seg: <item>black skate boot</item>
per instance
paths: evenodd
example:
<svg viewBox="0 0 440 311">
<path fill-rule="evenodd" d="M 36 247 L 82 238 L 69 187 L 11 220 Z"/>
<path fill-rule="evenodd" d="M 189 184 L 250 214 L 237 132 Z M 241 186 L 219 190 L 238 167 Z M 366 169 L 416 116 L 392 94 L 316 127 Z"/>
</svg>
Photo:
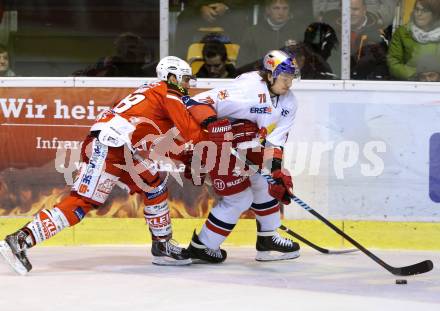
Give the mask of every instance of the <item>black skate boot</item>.
<svg viewBox="0 0 440 311">
<path fill-rule="evenodd" d="M 32 245 L 27 243 L 26 240 L 29 236 L 24 230 L 20 230 L 8 236 L 7 235 L 4 241 L 0 241 L 0 252 L 5 259 L 12 268 L 19 274 L 24 275 L 32 269 L 32 266 L 30 262 L 27 257 L 26 252 L 28 248 L 32 247 Z"/>
<path fill-rule="evenodd" d="M 227 257 L 227 252 L 222 249 L 211 249 L 204 245 L 199 239 L 195 231 L 194 231 L 192 239 L 188 247 L 188 249 L 190 256 L 193 260 L 193 263 L 222 263 Z"/>
<path fill-rule="evenodd" d="M 281 236 L 275 231 L 269 232 L 257 232 L 257 238 L 256 247 L 257 251 L 256 260 L 259 261 L 271 261 L 293 259 L 299 257 L 299 251 L 300 247 L 299 244 L 289 239 L 285 238 Z"/>
<path fill-rule="evenodd" d="M 188 265 L 192 263 L 191 259 L 187 250 L 184 248 L 179 247 L 175 241 L 170 239 L 166 239 L 154 240 L 153 238 L 151 252 L 153 256 L 152 263 L 157 265 L 168 266 L 173 266 Z"/>
</svg>

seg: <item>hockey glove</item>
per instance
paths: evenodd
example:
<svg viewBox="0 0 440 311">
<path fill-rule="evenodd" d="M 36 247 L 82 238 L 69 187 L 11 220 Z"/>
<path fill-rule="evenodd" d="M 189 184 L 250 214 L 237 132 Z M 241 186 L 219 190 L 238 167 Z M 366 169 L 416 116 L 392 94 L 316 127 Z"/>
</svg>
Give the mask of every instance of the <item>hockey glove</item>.
<svg viewBox="0 0 440 311">
<path fill-rule="evenodd" d="M 233 140 L 233 147 L 236 147 L 239 143 L 250 141 L 257 137 L 259 130 L 258 126 L 254 123 L 250 121 L 246 120 L 237 120 L 232 124 Z"/>
<path fill-rule="evenodd" d="M 283 169 L 276 169 L 271 173 L 271 177 L 274 179 L 275 183 L 273 184 L 269 184 L 269 194 L 276 199 L 286 205 L 291 204 L 291 197 L 293 194 L 293 182 L 292 178 L 287 170 Z"/>
<path fill-rule="evenodd" d="M 219 148 L 221 148 L 223 142 L 232 140 L 233 135 L 232 131 L 232 127 L 230 121 L 226 119 L 219 119 L 221 120 L 217 120 L 210 122 L 207 126 L 208 137 L 210 141 L 214 142 L 218 147 Z"/>
</svg>

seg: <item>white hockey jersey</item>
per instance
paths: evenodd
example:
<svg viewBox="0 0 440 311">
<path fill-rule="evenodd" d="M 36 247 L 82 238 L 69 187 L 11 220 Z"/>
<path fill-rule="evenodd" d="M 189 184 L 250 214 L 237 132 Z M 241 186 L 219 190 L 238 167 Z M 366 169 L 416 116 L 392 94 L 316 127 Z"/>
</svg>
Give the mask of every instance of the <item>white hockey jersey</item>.
<svg viewBox="0 0 440 311">
<path fill-rule="evenodd" d="M 266 84 L 259 75 L 257 71 L 240 75 L 235 79 L 232 86 L 225 88 L 217 88 L 197 94 L 193 99 L 197 101 L 212 104 L 215 108 L 219 118 L 227 118 L 232 122 L 239 119 L 245 119 L 256 123 L 260 129 L 265 128 L 267 131 L 266 142 L 266 146 L 270 146 L 283 147 L 287 140 L 288 134 L 293 124 L 295 118 L 297 107 L 297 101 L 295 95 L 289 90 L 286 94 L 271 99 L 269 91 Z"/>
</svg>

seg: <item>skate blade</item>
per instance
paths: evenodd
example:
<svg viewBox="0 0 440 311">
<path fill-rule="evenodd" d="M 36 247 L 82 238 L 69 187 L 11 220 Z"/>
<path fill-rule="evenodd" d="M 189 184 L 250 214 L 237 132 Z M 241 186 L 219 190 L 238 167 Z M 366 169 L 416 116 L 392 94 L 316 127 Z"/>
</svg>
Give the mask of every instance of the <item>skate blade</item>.
<svg viewBox="0 0 440 311">
<path fill-rule="evenodd" d="M 193 262 L 192 261 L 191 259 L 180 260 L 176 260 L 168 257 L 162 256 L 153 256 L 153 258 L 152 263 L 156 265 L 163 266 L 184 266 L 189 265 Z"/>
<path fill-rule="evenodd" d="M 288 253 L 283 253 L 272 251 L 257 251 L 257 254 L 255 260 L 258 261 L 276 261 L 294 259 L 299 257 L 300 255 L 299 251 L 296 251 Z"/>
<path fill-rule="evenodd" d="M 221 262 L 216 262 L 208 261 L 197 258 L 192 258 L 192 264 L 209 265 L 217 265 L 223 263 L 223 261 Z"/>
<path fill-rule="evenodd" d="M 4 241 L 0 241 L 0 253 L 8 264 L 13 270 L 15 272 L 23 276 L 27 274 L 28 272 L 27 270 L 20 261 L 16 258 L 8 244 Z"/>
</svg>

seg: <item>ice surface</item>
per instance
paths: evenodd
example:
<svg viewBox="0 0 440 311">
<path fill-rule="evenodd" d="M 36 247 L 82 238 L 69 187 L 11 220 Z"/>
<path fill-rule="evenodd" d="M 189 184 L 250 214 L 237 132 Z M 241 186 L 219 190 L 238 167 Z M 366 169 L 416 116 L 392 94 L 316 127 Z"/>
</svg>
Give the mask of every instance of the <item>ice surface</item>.
<svg viewBox="0 0 440 311">
<path fill-rule="evenodd" d="M 195 265 L 184 267 L 159 267 L 151 264 L 150 246 L 113 246 L 85 247 L 36 247 L 28 253 L 34 268 L 25 278 L 12 272 L 4 262 L 0 261 L 0 310 L 76 311 L 115 310 L 121 311 L 150 310 L 208 310 L 212 311 L 249 310 L 296 310 L 300 311 L 317 310 L 382 310 L 440 311 L 440 252 L 373 251 L 392 266 L 406 266 L 429 258 L 434 262 L 435 270 L 422 275 L 407 277 L 408 285 L 396 285 L 394 280 L 404 278 L 392 275 L 363 254 L 324 255 L 308 249 L 303 250 L 300 258 L 294 260 L 262 263 L 254 261 L 255 249 L 251 248 L 226 247 L 228 254 L 227 262 L 219 265 Z"/>
</svg>

